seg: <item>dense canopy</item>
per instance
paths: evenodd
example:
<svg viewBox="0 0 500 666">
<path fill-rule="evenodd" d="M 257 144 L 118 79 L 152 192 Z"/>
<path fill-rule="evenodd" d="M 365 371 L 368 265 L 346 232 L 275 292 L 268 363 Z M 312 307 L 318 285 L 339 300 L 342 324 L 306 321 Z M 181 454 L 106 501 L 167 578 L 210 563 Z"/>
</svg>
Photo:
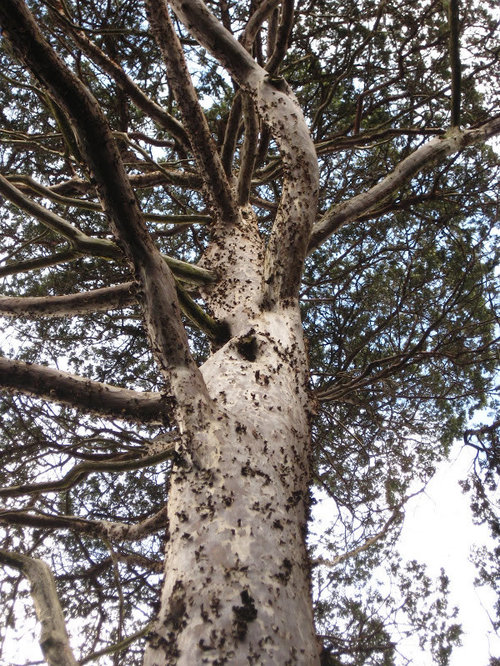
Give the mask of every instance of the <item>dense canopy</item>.
<svg viewBox="0 0 500 666">
<path fill-rule="evenodd" d="M 495 410 L 498 316 L 495 312 L 499 165 L 494 136 L 500 133 L 500 55 L 498 18 L 492 2 L 331 0 L 204 3 L 239 45 L 233 51 L 204 27 L 196 12 L 200 2 L 171 2 L 132 0 L 34 0 L 27 3 L 44 41 L 13 24 L 21 0 L 2 1 L 0 68 L 1 315 L 5 316 L 0 363 L 0 490 L 1 562 L 5 563 L 1 593 L 6 651 L 34 605 L 23 580 L 29 563 L 43 560 L 53 571 L 72 646 L 79 663 L 139 664 L 159 601 L 167 529 L 166 504 L 180 439 L 177 385 L 160 361 L 162 352 L 177 367 L 203 364 L 230 343 L 248 365 L 258 353 L 255 330 L 235 332 L 231 313 L 239 304 L 229 256 L 216 248 L 236 209 L 257 223 L 246 250 L 258 257 L 266 249 L 264 309 L 299 298 L 309 364 L 310 502 L 328 506 L 321 535 L 313 523 L 309 540 L 316 619 L 324 664 L 406 664 L 403 637 L 414 633 L 437 664 L 446 664 L 460 631 L 453 609 L 447 606 L 447 577 L 431 582 L 419 562 L 401 563 L 395 547 L 407 500 L 425 484 L 458 437 L 477 448 L 477 467 L 469 483 L 477 516 L 500 534 L 492 498 L 499 468 Z M 292 225 L 295 193 L 315 186 L 299 180 L 300 169 L 290 157 L 295 140 L 264 107 L 243 70 L 239 47 L 245 48 L 269 87 L 300 104 L 314 146 L 319 170 L 318 207 L 307 233 Z M 169 328 L 161 341 L 147 289 L 151 241 L 175 278 L 168 300 L 179 304 L 189 342 L 190 362 Z M 123 219 L 131 214 L 118 178 L 108 176 L 117 160 L 142 214 L 147 241 L 128 231 Z M 486 552 L 478 555 L 484 583 L 498 582 L 498 563 Z M 100 110 L 99 122 L 82 106 L 78 95 L 90 94 Z M 47 53 L 57 54 L 70 74 L 59 82 Z"/>
</svg>

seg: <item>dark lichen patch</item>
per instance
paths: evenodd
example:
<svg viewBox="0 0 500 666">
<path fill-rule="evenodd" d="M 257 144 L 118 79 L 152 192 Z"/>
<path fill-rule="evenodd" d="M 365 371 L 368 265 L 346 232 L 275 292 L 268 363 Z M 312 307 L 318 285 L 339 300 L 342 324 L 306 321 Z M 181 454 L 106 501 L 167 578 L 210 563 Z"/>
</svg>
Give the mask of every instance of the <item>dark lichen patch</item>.
<svg viewBox="0 0 500 666">
<path fill-rule="evenodd" d="M 155 632 L 152 632 L 145 637 L 150 646 L 155 649 L 162 649 L 167 660 L 175 660 L 180 657 L 180 653 L 175 636 L 171 633 L 168 634 L 168 640 Z"/>
<path fill-rule="evenodd" d="M 203 638 L 199 641 L 198 645 L 201 651 L 209 651 L 217 649 L 215 647 L 215 646 L 207 644 L 206 644 L 204 639 Z"/>
<path fill-rule="evenodd" d="M 169 602 L 169 612 L 164 622 L 166 626 L 171 625 L 175 630 L 179 630 L 181 627 L 186 626 L 186 603 L 185 599 L 186 595 L 184 584 L 178 580 L 175 584 Z"/>
<path fill-rule="evenodd" d="M 205 609 L 203 604 L 201 604 L 200 613 L 201 616 L 204 622 L 212 624 L 212 620 L 211 620 L 209 612 Z M 200 643 L 202 642 L 201 640 Z"/>
<path fill-rule="evenodd" d="M 258 613 L 254 603 L 254 599 L 252 598 L 247 590 L 243 590 L 240 595 L 242 604 L 241 606 L 233 606 L 232 609 L 234 614 L 233 629 L 233 634 L 238 640 L 243 641 L 247 634 L 248 628 L 248 624 L 256 619 Z"/>
<path fill-rule="evenodd" d="M 241 467 L 241 475 L 245 477 L 250 477 L 252 478 L 258 476 L 264 478 L 264 485 L 268 485 L 271 483 L 271 479 L 268 474 L 260 470 L 251 467 L 248 461 L 244 466 Z"/>
<path fill-rule="evenodd" d="M 286 585 L 290 578 L 293 566 L 292 562 L 288 558 L 284 558 L 281 565 L 279 573 L 274 575 L 275 578 L 279 580 L 282 584 Z"/>
<path fill-rule="evenodd" d="M 287 511 L 296 506 L 302 501 L 303 497 L 303 492 L 301 491 L 294 491 L 291 496 L 288 497 L 286 502 L 286 506 L 285 507 Z"/>
</svg>

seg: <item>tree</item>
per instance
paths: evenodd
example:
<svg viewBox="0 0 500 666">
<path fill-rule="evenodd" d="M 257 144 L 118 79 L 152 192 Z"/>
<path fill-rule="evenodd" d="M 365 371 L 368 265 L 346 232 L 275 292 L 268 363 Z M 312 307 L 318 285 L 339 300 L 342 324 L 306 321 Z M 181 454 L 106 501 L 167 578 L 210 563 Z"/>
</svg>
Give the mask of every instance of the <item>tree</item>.
<svg viewBox="0 0 500 666">
<path fill-rule="evenodd" d="M 244 664 L 395 663 L 397 647 L 391 623 L 399 611 L 396 599 L 384 599 L 368 585 L 372 571 L 384 560 L 399 581 L 407 614 L 430 642 L 437 663 L 445 663 L 460 631 L 445 603 L 447 580 L 443 573 L 434 602 L 429 580 L 415 562 L 405 572 L 393 551 L 405 504 L 418 482 L 424 483 L 476 408 L 489 406 L 494 384 L 494 231 L 498 159 L 486 140 L 500 133 L 497 24 L 484 5 L 429 2 L 306 2 L 266 0 L 256 3 L 144 0 L 42 0 L 2 0 L 2 122 L 3 284 L 0 312 L 11 319 L 16 341 L 0 360 L 2 457 L 4 600 L 20 598 L 20 576 L 26 576 L 42 627 L 41 647 L 49 664 L 73 663 L 64 617 L 85 663 L 109 655 L 110 663 L 140 663 L 146 638 L 144 664 Z M 306 544 L 309 511 L 322 492 L 337 507 L 322 545 Z M 329 586 L 316 603 L 317 630 L 312 622 L 311 569 Z"/>
</svg>

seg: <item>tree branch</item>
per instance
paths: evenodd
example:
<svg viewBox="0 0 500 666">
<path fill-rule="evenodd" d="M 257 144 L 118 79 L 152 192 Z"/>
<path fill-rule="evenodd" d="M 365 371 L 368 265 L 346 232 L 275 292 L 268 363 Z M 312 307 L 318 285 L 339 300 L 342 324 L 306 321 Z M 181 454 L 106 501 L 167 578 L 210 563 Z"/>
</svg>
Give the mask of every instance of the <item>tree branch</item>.
<svg viewBox="0 0 500 666">
<path fill-rule="evenodd" d="M 450 58 L 452 98 L 451 103 L 451 123 L 452 127 L 459 127 L 460 123 L 461 101 L 461 72 L 460 49 L 460 43 L 459 4 L 459 0 L 448 0 L 448 17 L 450 33 L 449 44 Z"/>
<path fill-rule="evenodd" d="M 250 93 L 262 118 L 269 126 L 280 149 L 285 175 L 281 201 L 271 233 L 266 253 L 264 274 L 265 286 L 264 304 L 270 308 L 286 305 L 297 298 L 303 264 L 310 233 L 316 214 L 318 186 L 318 165 L 315 150 L 303 114 L 290 89 L 284 80 L 275 80 L 253 60 L 249 53 L 245 50 L 208 10 L 201 0 L 172 0 L 171 4 L 176 14 L 199 43 L 212 53 L 244 90 Z"/>
<path fill-rule="evenodd" d="M 234 223 L 238 217 L 237 204 L 232 190 L 229 184 L 206 119 L 201 107 L 186 64 L 181 43 L 174 29 L 164 0 L 145 0 L 151 28 L 162 54 L 167 70 L 168 80 L 180 109 L 205 183 L 205 188 L 221 219 L 228 224 Z"/>
<path fill-rule="evenodd" d="M 24 261 L 9 263 L 1 267 L 0 268 L 0 278 L 21 273 L 69 262 L 75 261 L 82 257 L 82 252 L 75 250 L 67 250 L 48 256 L 44 256 Z"/>
<path fill-rule="evenodd" d="M 92 653 L 79 661 L 79 666 L 83 666 L 89 662 L 93 662 L 98 658 L 110 654 L 114 654 L 123 650 L 131 644 L 148 633 L 154 625 L 152 621 L 133 634 L 125 638 L 120 641 L 98 651 Z"/>
<path fill-rule="evenodd" d="M 482 142 L 495 135 L 500 133 L 500 115 L 476 128 L 461 131 L 457 129 L 451 130 L 442 137 L 437 137 L 420 147 L 397 165 L 396 169 L 367 191 L 353 197 L 349 200 L 335 205 L 314 225 L 309 244 L 308 253 L 312 252 L 324 241 L 344 224 L 354 221 L 384 199 L 392 194 L 403 184 L 422 169 L 453 154 L 472 144 Z"/>
<path fill-rule="evenodd" d="M 280 23 L 278 27 L 277 36 L 275 47 L 265 67 L 266 71 L 272 74 L 278 70 L 286 54 L 293 26 L 294 12 L 294 0 L 283 0 L 281 10 Z"/>
<path fill-rule="evenodd" d="M 29 176 L 24 174 L 13 174 L 6 177 L 10 183 L 16 183 L 21 192 L 27 190 L 36 195 L 38 195 L 65 206 L 74 207 L 85 210 L 90 210 L 104 214 L 105 212 L 100 204 L 92 201 L 65 196 L 58 193 L 49 187 L 46 187 Z M 161 223 L 186 224 L 186 223 L 195 222 L 202 224 L 209 224 L 212 218 L 208 215 L 200 214 L 160 214 L 143 212 L 144 220 Z M 122 132 L 120 136 L 126 136 Z"/>
<path fill-rule="evenodd" d="M 64 618 L 60 604 L 54 579 L 51 570 L 45 562 L 17 553 L 0 549 L 0 563 L 14 568 L 21 572 L 29 581 L 31 586 L 30 592 L 33 600 L 37 617 L 41 625 L 40 644 L 44 656 L 50 666 L 79 666 L 70 647 Z"/>
<path fill-rule="evenodd" d="M 181 123 L 145 94 L 124 71 L 121 66 L 110 58 L 71 21 L 71 17 L 62 13 L 62 8 L 67 9 L 63 3 L 59 3 L 57 8 L 53 6 L 55 16 L 83 52 L 117 83 L 120 89 L 128 96 L 135 106 L 149 116 L 157 125 L 171 134 L 187 153 L 190 149 L 190 143 L 185 130 Z"/>
<path fill-rule="evenodd" d="M 118 258 L 122 256 L 121 252 L 113 242 L 105 239 L 97 239 L 89 237 L 60 216 L 30 199 L 0 173 L 0 193 L 21 209 L 39 220 L 50 229 L 66 238 L 76 250 L 96 256 L 111 258 Z"/>
<path fill-rule="evenodd" d="M 134 282 L 127 282 L 119 285 L 97 289 L 92 291 L 59 296 L 31 297 L 10 297 L 0 296 L 0 315 L 11 317 L 25 316 L 30 317 L 55 317 L 84 315 L 92 312 L 105 311 L 126 307 L 137 303 L 136 286 Z"/>
<path fill-rule="evenodd" d="M 139 392 L 94 381 L 65 372 L 35 364 L 31 364 L 0 357 L 0 389 L 32 396 L 72 407 L 110 418 L 116 418 L 125 420 L 160 424 L 170 422 L 172 411 L 167 399 L 159 393 Z"/>
<path fill-rule="evenodd" d="M 173 456 L 175 449 L 175 444 L 172 440 L 159 452 L 141 458 L 112 460 L 100 462 L 86 461 L 75 466 L 61 479 L 57 481 L 51 481 L 0 488 L 0 497 L 16 497 L 35 493 L 56 492 L 67 490 L 79 484 L 91 473 L 109 473 L 140 469 L 158 464 Z"/>
<path fill-rule="evenodd" d="M 264 22 L 280 3 L 280 0 L 262 0 L 254 10 L 239 38 L 239 41 L 246 50 L 250 52 L 255 39 Z"/>
<path fill-rule="evenodd" d="M 242 104 L 244 119 L 244 125 L 245 131 L 243 143 L 241 148 L 240 169 L 238 177 L 238 202 L 240 206 L 246 205 L 249 200 L 252 182 L 252 177 L 256 160 L 258 146 L 259 124 L 258 117 L 251 98 L 248 94 L 242 93 Z"/>
<path fill-rule="evenodd" d="M 6 0 L 0 4 L 0 22 L 4 35 L 10 42 L 15 53 L 41 83 L 46 86 L 57 103 L 66 111 L 77 136 L 80 150 L 96 181 L 100 197 L 116 238 L 124 252 L 139 284 L 146 328 L 155 357 L 163 376 L 176 397 L 174 409 L 176 417 L 189 429 L 202 427 L 207 413 L 212 407 L 203 379 L 191 355 L 176 295 L 174 278 L 154 244 L 147 229 L 122 161 L 118 147 L 99 104 L 89 90 L 56 54 L 41 33 L 36 22 L 22 0 Z M 196 410 L 191 409 L 195 402 L 200 407 Z"/>
<path fill-rule="evenodd" d="M 19 525 L 41 529 L 67 529 L 105 539 L 117 540 L 138 541 L 165 528 L 168 523 L 167 505 L 146 519 L 136 524 L 117 522 L 89 520 L 75 516 L 59 515 L 53 516 L 41 512 L 31 513 L 24 511 L 10 510 L 0 511 L 0 523 Z"/>
<path fill-rule="evenodd" d="M 331 568 L 338 566 L 341 563 L 356 556 L 366 550 L 379 541 L 386 535 L 392 525 L 401 515 L 401 506 L 409 498 L 405 498 L 404 502 L 400 503 L 394 510 L 379 532 L 364 541 L 362 544 L 351 550 L 341 554 L 331 560 L 327 560 L 323 558 L 317 558 L 311 561 L 311 566 L 325 566 Z"/>
</svg>

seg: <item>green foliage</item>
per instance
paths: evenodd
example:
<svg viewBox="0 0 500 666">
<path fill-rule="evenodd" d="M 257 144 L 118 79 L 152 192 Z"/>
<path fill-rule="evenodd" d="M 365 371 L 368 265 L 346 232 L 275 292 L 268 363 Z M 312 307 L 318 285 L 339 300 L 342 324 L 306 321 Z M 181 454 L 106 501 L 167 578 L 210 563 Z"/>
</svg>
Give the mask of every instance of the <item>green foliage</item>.
<svg viewBox="0 0 500 666">
<path fill-rule="evenodd" d="M 448 582 L 444 572 L 434 584 L 418 563 L 400 564 L 394 549 L 402 508 L 409 495 L 428 480 L 457 437 L 463 436 L 476 412 L 493 405 L 496 383 L 495 279 L 499 174 L 498 154 L 489 146 L 473 146 L 438 164 L 430 164 L 397 191 L 336 232 L 306 259 L 300 301 L 310 357 L 312 401 L 318 404 L 312 423 L 313 493 L 325 493 L 338 512 L 320 542 L 330 560 L 350 552 L 380 533 L 373 546 L 331 569 L 317 568 L 317 630 L 324 638 L 323 664 L 350 666 L 405 664 L 397 644 L 415 633 L 436 664 L 445 666 L 461 636 L 454 610 L 447 606 Z M 368 190 L 429 138 L 446 132 L 450 117 L 447 19 L 441 2 L 324 0 L 297 4 L 292 40 L 279 71 L 299 99 L 317 146 L 321 183 L 319 217 L 337 203 Z M 139 542 L 111 544 L 95 536 L 43 527 L 23 528 L 14 521 L 4 527 L 5 544 L 52 564 L 66 613 L 83 657 L 145 627 L 155 610 L 165 531 Z M 123 133 L 118 144 L 143 212 L 174 215 L 209 214 L 193 155 L 134 104 L 118 84 L 78 48 L 69 25 L 56 18 L 55 2 L 29 3 L 54 49 L 96 96 L 113 131 Z M 0 52 L 0 171 L 4 176 L 29 175 L 58 194 L 81 199 L 82 204 L 44 199 L 25 188 L 27 193 L 92 237 L 112 239 L 104 213 L 84 206 L 99 202 L 92 181 L 64 121 L 3 40 Z M 100 419 L 30 397 L 2 396 L 0 407 L 1 487 L 57 477 L 82 460 L 99 461 L 143 452 L 159 430 Z M 138 306 L 64 319 L 9 319 L 4 354 L 74 372 L 97 381 L 147 391 L 163 389 L 142 325 Z M 47 259 L 69 248 L 66 240 L 12 205 L 2 201 L 2 264 L 3 296 L 61 295 L 93 290 L 133 279 L 124 261 L 84 256 L 32 271 L 26 262 Z M 143 3 L 138 0 L 65 0 L 72 20 L 160 106 L 180 118 L 158 50 L 149 32 Z M 76 515 L 82 519 L 138 522 L 161 508 L 168 493 L 169 463 L 127 474 L 93 474 L 67 492 L 7 499 L 5 506 L 51 516 Z M 464 52 L 462 119 L 465 126 L 477 126 L 499 108 L 498 25 L 489 3 L 471 2 L 464 9 L 461 28 Z M 222 146 L 236 90 L 221 68 L 179 27 L 191 72 L 217 145 Z M 263 128 L 251 198 L 263 236 L 268 234 L 281 195 L 282 165 L 274 143 L 265 141 Z M 497 508 L 491 500 L 499 470 L 498 438 L 494 430 L 482 433 L 474 491 L 476 514 L 500 537 Z M 202 223 L 171 224 L 152 219 L 148 224 L 154 241 L 164 254 L 197 264 L 207 246 L 208 234 Z M 241 32 L 255 3 L 208 3 L 215 13 L 226 11 L 235 35 Z M 478 554 L 481 581 L 498 589 L 498 561 L 485 552 Z M 207 337 L 190 324 L 186 325 L 195 359 L 201 364 L 211 352 Z M 19 580 L 8 573 L 1 593 L 13 623 Z M 266 63 L 272 36 L 267 22 L 256 39 L 252 55 Z M 140 664 L 140 645 L 101 663 Z M 237 178 L 244 128 L 238 126 L 232 176 Z M 394 594 L 385 595 L 373 572 L 394 579 Z M 202 303 L 200 292 L 189 287 L 192 297 Z M 382 530 L 393 512 L 392 530 Z"/>
</svg>

